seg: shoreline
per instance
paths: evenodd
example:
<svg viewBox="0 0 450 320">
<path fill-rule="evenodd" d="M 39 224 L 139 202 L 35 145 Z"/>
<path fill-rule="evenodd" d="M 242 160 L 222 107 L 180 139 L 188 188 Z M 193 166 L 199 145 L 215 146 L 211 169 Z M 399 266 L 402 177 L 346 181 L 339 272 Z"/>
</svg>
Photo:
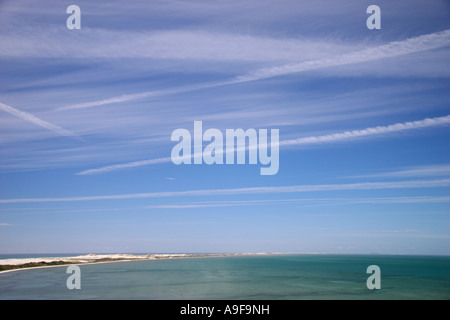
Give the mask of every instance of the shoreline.
<svg viewBox="0 0 450 320">
<path fill-rule="evenodd" d="M 109 254 L 105 255 L 101 254 L 90 254 L 78 256 L 60 257 L 25 258 L 9 259 L 0 260 L 0 267 L 7 266 L 11 266 L 11 269 L 0 270 L 0 274 L 16 271 L 27 270 L 75 265 L 97 264 L 122 262 L 169 259 L 192 258 L 215 257 L 246 256 L 275 255 L 283 253 L 232 253 L 228 254 L 148 254 L 144 255 L 132 254 Z M 36 266 L 26 266 L 30 264 L 36 264 Z"/>
<path fill-rule="evenodd" d="M 91 264 L 112 263 L 130 261 L 159 260 L 189 258 L 201 258 L 224 257 L 253 256 L 288 255 L 325 255 L 329 254 L 334 255 L 367 255 L 380 256 L 384 255 L 391 256 L 416 256 L 449 257 L 438 255 L 419 255 L 397 254 L 348 254 L 327 253 L 317 252 L 299 252 L 287 253 L 275 252 L 273 253 L 199 253 L 177 254 L 90 254 L 74 256 L 55 257 L 22 258 L 0 259 L 0 275 L 4 273 L 16 271 L 56 267 L 60 267 L 72 265 L 84 265 Z M 1 270 L 1 267 L 8 267 L 4 270 Z M 27 266 L 30 264 L 36 264 L 33 266 Z"/>
</svg>

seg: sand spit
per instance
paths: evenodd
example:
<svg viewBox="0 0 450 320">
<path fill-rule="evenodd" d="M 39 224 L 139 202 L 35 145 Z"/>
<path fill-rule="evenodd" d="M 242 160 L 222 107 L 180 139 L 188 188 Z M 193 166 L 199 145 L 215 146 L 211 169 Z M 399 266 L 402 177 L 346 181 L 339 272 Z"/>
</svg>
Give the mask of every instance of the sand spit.
<svg viewBox="0 0 450 320">
<path fill-rule="evenodd" d="M 143 255 L 129 254 L 91 254 L 68 257 L 49 257 L 31 258 L 9 259 L 4 259 L 0 260 L 0 273 L 5 272 L 33 268 L 51 267 L 68 264 L 78 264 L 101 263 L 121 261 L 146 260 L 166 259 L 183 258 L 208 257 L 242 256 L 243 255 L 266 255 L 269 253 L 237 253 L 235 254 L 147 254 Z"/>
</svg>

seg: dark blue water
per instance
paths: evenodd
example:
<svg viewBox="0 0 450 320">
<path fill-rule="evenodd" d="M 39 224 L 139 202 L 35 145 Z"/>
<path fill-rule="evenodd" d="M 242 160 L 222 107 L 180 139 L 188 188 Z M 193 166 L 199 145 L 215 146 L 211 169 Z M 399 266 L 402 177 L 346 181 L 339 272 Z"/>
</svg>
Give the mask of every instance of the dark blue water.
<svg viewBox="0 0 450 320">
<path fill-rule="evenodd" d="M 193 258 L 108 263 L 89 265 L 81 265 L 81 290 L 68 290 L 65 282 L 69 276 L 66 272 L 67 266 L 16 271 L 0 274 L 0 299 L 239 299 L 388 299 L 450 299 L 450 257 L 364 255 L 272 255 L 268 256 L 248 256 Z M 366 270 L 369 265 L 378 265 L 381 271 L 381 289 L 369 290 L 366 285 L 367 277 Z"/>
</svg>

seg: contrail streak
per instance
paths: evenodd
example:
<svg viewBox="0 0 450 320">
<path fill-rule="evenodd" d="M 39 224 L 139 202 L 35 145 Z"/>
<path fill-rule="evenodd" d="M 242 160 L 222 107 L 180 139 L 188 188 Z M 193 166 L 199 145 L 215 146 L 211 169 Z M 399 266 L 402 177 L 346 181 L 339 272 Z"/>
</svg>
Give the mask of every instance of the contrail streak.
<svg viewBox="0 0 450 320">
<path fill-rule="evenodd" d="M 66 106 L 56 109 L 61 110 L 81 109 L 95 107 L 113 103 L 125 102 L 150 97 L 154 97 L 174 94 L 228 85 L 260 80 L 277 76 L 297 73 L 329 67 L 346 65 L 372 61 L 440 48 L 450 45 L 450 30 L 443 31 L 424 35 L 400 41 L 395 41 L 382 45 L 334 57 L 297 63 L 292 63 L 276 67 L 268 68 L 263 68 L 247 74 L 238 76 L 230 80 L 221 82 L 190 86 L 173 89 L 154 91 L 150 91 L 133 94 L 127 94 L 99 100 Z"/>
<path fill-rule="evenodd" d="M 347 140 L 360 138 L 386 134 L 410 130 L 443 125 L 450 124 L 450 115 L 433 118 L 428 118 L 421 120 L 408 122 L 398 123 L 386 126 L 371 127 L 360 130 L 344 131 L 346 132 L 317 136 L 313 136 L 295 139 L 283 140 L 279 142 L 279 147 L 292 146 L 296 146 L 312 144 L 338 142 Z M 82 171 L 76 174 L 79 175 L 85 175 L 96 174 L 128 168 L 163 163 L 168 163 L 172 161 L 171 157 L 165 157 L 163 158 L 159 158 L 144 160 L 112 165 Z M 200 156 L 202 154 L 195 154 L 191 157 Z M 247 148 L 256 148 L 259 146 L 251 146 Z"/>
<path fill-rule="evenodd" d="M 66 136 L 71 136 L 73 137 L 77 135 L 69 131 L 58 126 L 38 118 L 31 114 L 17 109 L 5 104 L 0 103 L 0 109 L 13 115 L 21 119 L 39 126 L 49 130 L 59 135 Z"/>
<path fill-rule="evenodd" d="M 36 203 L 59 202 L 97 201 L 102 200 L 117 200 L 134 199 L 157 198 L 193 196 L 220 196 L 250 194 L 269 194 L 292 193 L 331 191 L 356 190 L 402 189 L 446 187 L 450 186 L 450 179 L 442 179 L 438 180 L 420 180 L 387 182 L 369 182 L 345 184 L 309 185 L 279 186 L 271 187 L 258 187 L 225 189 L 218 189 L 196 190 L 141 193 L 113 195 L 74 197 L 56 198 L 33 198 L 11 199 L 0 199 L 0 203 Z"/>
</svg>

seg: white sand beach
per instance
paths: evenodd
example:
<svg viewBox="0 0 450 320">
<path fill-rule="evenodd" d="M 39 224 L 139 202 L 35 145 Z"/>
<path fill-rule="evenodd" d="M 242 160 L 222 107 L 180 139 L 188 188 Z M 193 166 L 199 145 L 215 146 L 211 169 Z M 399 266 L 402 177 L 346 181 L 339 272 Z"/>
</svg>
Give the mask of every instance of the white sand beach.
<svg viewBox="0 0 450 320">
<path fill-rule="evenodd" d="M 96 262 L 100 260 L 115 260 L 119 261 L 124 260 L 146 260 L 150 259 L 173 258 L 177 258 L 189 256 L 186 254 L 148 254 L 144 255 L 128 254 L 86 254 L 88 255 L 83 255 L 67 257 L 49 257 L 29 258 L 7 259 L 0 259 L 0 265 L 20 265 L 30 263 L 40 263 L 44 262 L 48 263 L 55 262 L 80 263 L 91 263 Z"/>
</svg>

